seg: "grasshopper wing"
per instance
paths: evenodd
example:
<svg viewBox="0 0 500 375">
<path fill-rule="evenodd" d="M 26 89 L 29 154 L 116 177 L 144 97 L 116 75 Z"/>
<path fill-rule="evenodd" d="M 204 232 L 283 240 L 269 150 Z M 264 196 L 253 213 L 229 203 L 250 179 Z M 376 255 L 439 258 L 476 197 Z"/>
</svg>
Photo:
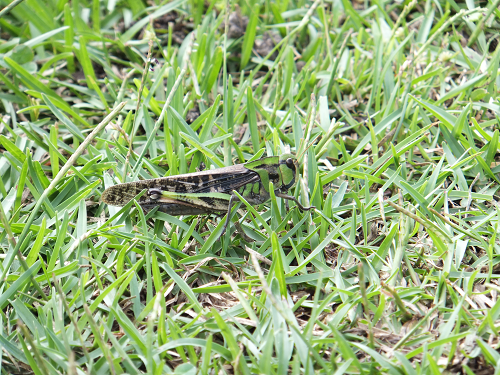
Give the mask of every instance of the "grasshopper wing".
<svg viewBox="0 0 500 375">
<path fill-rule="evenodd" d="M 201 193 L 221 193 L 230 195 L 232 191 L 237 189 L 249 183 L 253 183 L 259 180 L 259 175 L 240 164 L 233 166 L 212 170 L 153 179 L 139 181 L 115 185 L 110 187 L 103 192 L 101 199 L 104 203 L 114 206 L 123 206 L 145 189 L 159 191 L 167 191 L 181 194 L 186 193 L 194 194 Z M 148 194 L 143 194 L 137 202 L 143 206 L 151 206 L 158 205 L 158 200 L 153 198 Z"/>
</svg>

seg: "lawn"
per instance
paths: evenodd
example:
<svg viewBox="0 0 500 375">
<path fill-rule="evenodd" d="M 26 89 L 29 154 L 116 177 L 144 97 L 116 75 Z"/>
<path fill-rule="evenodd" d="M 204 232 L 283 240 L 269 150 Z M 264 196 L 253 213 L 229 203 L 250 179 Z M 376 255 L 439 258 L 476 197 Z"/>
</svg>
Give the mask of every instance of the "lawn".
<svg viewBox="0 0 500 375">
<path fill-rule="evenodd" d="M 500 0 L 486 2 L 301 0 L 254 1 L 25 0 L 0 11 L 0 373 L 9 374 L 500 374 L 500 284 L 499 130 Z M 296 202 L 279 198 L 275 185 L 260 184 L 271 199 L 254 207 L 244 200 L 237 202 L 225 233 L 226 212 L 176 216 L 157 210 L 142 210 L 139 196 L 122 207 L 109 206 L 100 200 L 104 190 L 119 183 L 213 170 L 238 164 L 261 165 L 259 159 L 289 153 L 298 157 L 300 176 L 288 193 L 313 210 L 302 211 Z M 11 1 L 0 0 L 1 9 Z"/>
</svg>

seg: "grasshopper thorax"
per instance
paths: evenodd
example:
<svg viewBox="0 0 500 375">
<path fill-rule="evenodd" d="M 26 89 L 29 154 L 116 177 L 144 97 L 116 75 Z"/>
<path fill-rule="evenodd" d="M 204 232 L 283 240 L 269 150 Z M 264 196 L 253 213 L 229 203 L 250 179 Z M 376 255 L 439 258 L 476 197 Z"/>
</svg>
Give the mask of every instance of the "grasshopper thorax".
<svg viewBox="0 0 500 375">
<path fill-rule="evenodd" d="M 272 182 L 275 190 L 285 192 L 295 185 L 299 167 L 296 157 L 291 154 L 283 154 L 280 156 L 273 156 L 245 163 L 244 166 L 248 169 L 253 171 L 259 174 L 261 181 L 260 181 L 265 190 L 268 191 L 269 182 Z"/>
</svg>

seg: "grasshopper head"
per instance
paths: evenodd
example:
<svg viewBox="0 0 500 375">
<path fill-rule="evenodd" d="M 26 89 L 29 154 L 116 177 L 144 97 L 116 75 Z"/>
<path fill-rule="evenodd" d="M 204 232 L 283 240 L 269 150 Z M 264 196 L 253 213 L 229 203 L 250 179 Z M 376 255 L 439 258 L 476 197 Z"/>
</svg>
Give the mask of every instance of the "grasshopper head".
<svg viewBox="0 0 500 375">
<path fill-rule="evenodd" d="M 296 184 L 296 177 L 298 174 L 298 162 L 295 156 L 291 154 L 282 154 L 279 158 L 279 168 L 282 179 L 282 184 L 281 191 L 285 192 Z"/>
</svg>

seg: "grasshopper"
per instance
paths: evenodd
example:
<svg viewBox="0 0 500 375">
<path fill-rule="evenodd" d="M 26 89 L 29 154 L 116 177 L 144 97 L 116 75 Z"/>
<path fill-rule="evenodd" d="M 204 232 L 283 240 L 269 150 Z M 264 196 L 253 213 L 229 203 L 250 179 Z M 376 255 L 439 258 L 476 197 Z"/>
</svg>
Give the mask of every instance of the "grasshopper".
<svg viewBox="0 0 500 375">
<path fill-rule="evenodd" d="M 229 224 L 232 206 L 239 198 L 232 192 L 236 191 L 252 205 L 259 205 L 270 199 L 269 182 L 273 183 L 275 196 L 294 201 L 300 209 L 304 211 L 314 209 L 315 207 L 303 207 L 296 198 L 285 194 L 291 188 L 295 185 L 298 177 L 299 165 L 295 156 L 291 154 L 284 154 L 278 156 L 267 157 L 246 163 L 217 169 L 120 184 L 110 187 L 103 192 L 101 199 L 104 203 L 114 206 L 123 206 L 133 199 L 146 188 L 147 192 L 138 199 L 139 204 L 146 212 L 158 206 L 159 211 L 175 216 L 182 215 L 192 215 L 228 212 L 222 235 Z"/>
</svg>

